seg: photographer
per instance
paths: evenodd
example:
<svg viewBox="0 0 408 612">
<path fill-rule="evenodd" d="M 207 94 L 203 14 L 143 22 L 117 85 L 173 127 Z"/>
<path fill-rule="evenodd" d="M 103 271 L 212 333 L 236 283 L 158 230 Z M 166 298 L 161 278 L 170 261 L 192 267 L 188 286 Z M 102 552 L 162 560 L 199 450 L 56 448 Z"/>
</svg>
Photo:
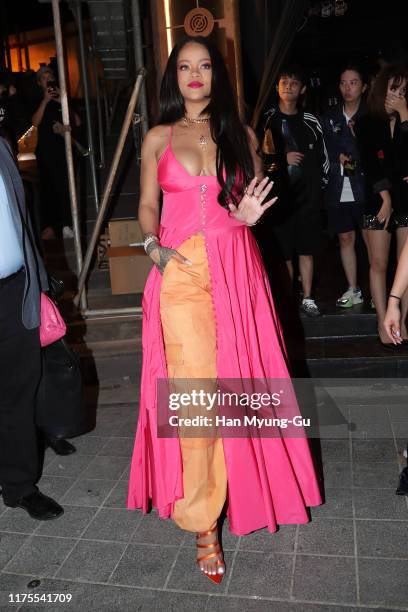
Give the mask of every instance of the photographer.
<svg viewBox="0 0 408 612">
<path fill-rule="evenodd" d="M 48 66 L 42 66 L 37 73 L 37 81 L 41 89 L 42 98 L 32 116 L 32 124 L 38 128 L 38 142 L 36 152 L 41 189 L 42 211 L 42 240 L 53 239 L 58 235 L 67 238 L 73 238 L 65 147 L 63 136 L 64 130 L 60 94 L 53 71 Z M 80 124 L 80 118 L 73 112 L 73 122 L 77 128 Z"/>
</svg>

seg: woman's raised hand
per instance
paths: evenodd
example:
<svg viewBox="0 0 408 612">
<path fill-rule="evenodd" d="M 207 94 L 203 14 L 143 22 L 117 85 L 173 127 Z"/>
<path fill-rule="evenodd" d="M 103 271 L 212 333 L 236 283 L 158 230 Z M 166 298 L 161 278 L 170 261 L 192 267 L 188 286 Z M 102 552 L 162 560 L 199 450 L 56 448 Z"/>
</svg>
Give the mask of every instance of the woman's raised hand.
<svg viewBox="0 0 408 612">
<path fill-rule="evenodd" d="M 267 201 L 265 201 L 269 193 L 273 186 L 273 182 L 267 176 L 257 184 L 257 179 L 255 176 L 247 187 L 241 200 L 238 207 L 232 204 L 228 204 L 232 214 L 236 219 L 250 226 L 256 224 L 265 211 L 276 202 L 278 198 L 275 197 Z"/>
</svg>

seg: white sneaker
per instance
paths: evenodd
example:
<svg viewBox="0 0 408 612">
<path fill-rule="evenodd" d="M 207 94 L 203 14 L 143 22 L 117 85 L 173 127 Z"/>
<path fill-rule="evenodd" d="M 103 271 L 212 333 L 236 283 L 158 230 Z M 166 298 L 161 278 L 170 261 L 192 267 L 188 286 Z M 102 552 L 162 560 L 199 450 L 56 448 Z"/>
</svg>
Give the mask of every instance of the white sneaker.
<svg viewBox="0 0 408 612">
<path fill-rule="evenodd" d="M 64 226 L 62 231 L 63 237 L 64 238 L 69 239 L 74 237 L 73 229 L 68 226 Z"/>
<path fill-rule="evenodd" d="M 311 317 L 316 317 L 321 316 L 320 310 L 319 309 L 314 300 L 310 298 L 304 298 L 302 301 L 301 307 L 301 311 L 305 313 L 307 315 Z"/>
<path fill-rule="evenodd" d="M 352 290 L 354 289 L 350 288 L 336 301 L 336 306 L 344 308 L 350 308 L 355 305 L 363 302 L 362 294 L 360 289 Z"/>
</svg>

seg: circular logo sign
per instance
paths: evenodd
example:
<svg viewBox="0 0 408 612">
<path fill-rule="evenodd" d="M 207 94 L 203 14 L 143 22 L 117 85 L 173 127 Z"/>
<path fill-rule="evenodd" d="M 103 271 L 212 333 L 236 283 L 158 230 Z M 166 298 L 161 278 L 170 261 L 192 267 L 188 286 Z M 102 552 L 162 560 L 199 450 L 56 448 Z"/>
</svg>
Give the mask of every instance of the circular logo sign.
<svg viewBox="0 0 408 612">
<path fill-rule="evenodd" d="M 212 31 L 214 27 L 214 18 L 210 11 L 204 8 L 199 7 L 191 10 L 186 15 L 184 21 L 184 28 L 186 33 L 191 36 L 208 36 Z"/>
</svg>

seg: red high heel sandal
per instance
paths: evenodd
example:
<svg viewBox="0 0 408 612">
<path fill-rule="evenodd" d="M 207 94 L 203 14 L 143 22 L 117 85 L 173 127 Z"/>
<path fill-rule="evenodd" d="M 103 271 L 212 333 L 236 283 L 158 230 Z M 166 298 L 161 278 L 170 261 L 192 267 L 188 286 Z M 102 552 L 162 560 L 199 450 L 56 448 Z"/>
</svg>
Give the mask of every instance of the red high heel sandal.
<svg viewBox="0 0 408 612">
<path fill-rule="evenodd" d="M 200 567 L 200 563 L 216 557 L 222 552 L 219 542 L 217 537 L 217 541 L 212 543 L 202 544 L 197 543 L 197 548 L 214 548 L 214 551 L 198 558 L 197 559 L 197 565 Z M 225 573 L 225 564 L 223 560 L 217 559 L 216 562 L 216 566 L 217 574 L 210 574 L 205 571 L 200 569 L 203 574 L 212 581 L 217 584 L 220 584 Z M 208 531 L 196 534 L 196 539 L 199 540 L 199 538 L 209 535 L 213 533 L 217 530 L 217 522 L 215 522 L 214 526 Z M 224 573 L 218 573 L 218 569 L 220 566 L 224 567 Z"/>
</svg>

